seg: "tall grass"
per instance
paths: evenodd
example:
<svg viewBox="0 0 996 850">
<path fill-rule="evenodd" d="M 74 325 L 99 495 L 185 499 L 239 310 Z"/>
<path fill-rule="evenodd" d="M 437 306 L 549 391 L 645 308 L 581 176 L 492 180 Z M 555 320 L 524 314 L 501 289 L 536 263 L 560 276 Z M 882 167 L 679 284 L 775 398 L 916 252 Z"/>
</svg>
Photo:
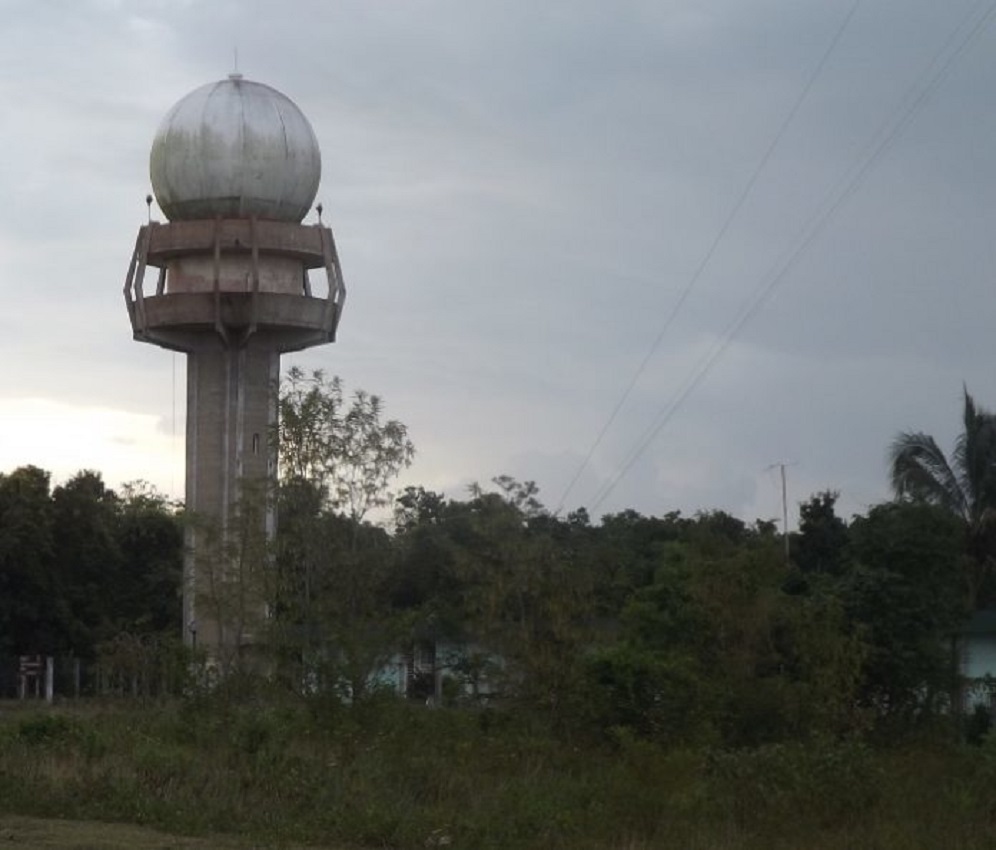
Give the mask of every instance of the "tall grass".
<svg viewBox="0 0 996 850">
<path fill-rule="evenodd" d="M 672 848 L 709 850 L 871 848 L 990 848 L 996 845 L 996 741 L 975 749 L 944 745 L 882 750 L 852 741 L 814 741 L 733 752 L 667 751 L 621 734 L 612 745 L 570 743 L 516 717 L 493 711 L 431 710 L 387 699 L 356 707 L 256 693 L 233 698 L 222 693 L 164 704 L 90 704 L 41 710 L 0 707 L 0 811 L 17 814 L 135 822 L 183 834 L 238 833 L 258 840 L 405 848 L 570 848 L 580 850 Z"/>
</svg>

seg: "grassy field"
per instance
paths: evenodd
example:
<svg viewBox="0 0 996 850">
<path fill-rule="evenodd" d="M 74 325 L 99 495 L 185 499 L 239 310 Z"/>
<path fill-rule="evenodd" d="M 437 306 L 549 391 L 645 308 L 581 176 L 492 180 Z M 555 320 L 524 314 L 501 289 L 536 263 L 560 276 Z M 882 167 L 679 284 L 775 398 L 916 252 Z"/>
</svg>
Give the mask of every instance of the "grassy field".
<svg viewBox="0 0 996 850">
<path fill-rule="evenodd" d="M 258 850 L 268 846 L 286 848 L 284 844 L 267 845 L 247 840 L 233 840 L 226 837 L 188 838 L 172 835 L 148 828 L 125 824 L 33 818 L 14 816 L 0 816 L 0 847 L 18 850 Z M 325 850 L 336 850 L 330 847 Z"/>
<path fill-rule="evenodd" d="M 569 739 L 497 712 L 437 710 L 390 701 L 352 709 L 334 704 L 252 698 L 238 701 L 196 700 L 144 705 L 134 702 L 79 704 L 46 708 L 0 705 L 0 847 L 113 848 L 425 848 L 537 850 L 899 850 L 990 850 L 996 846 L 996 746 L 971 747 L 929 742 L 877 749 L 859 741 L 815 740 L 726 753 L 704 749 L 668 750 L 623 736 L 610 744 Z"/>
</svg>

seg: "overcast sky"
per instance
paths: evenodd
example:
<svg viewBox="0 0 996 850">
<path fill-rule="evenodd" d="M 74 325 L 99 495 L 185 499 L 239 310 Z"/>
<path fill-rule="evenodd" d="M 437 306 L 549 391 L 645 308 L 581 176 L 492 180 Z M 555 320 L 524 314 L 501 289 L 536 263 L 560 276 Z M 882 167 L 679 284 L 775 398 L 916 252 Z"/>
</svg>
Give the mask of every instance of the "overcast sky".
<svg viewBox="0 0 996 850">
<path fill-rule="evenodd" d="M 983 406 L 996 406 L 996 26 L 990 1 L 938 0 L 637 0 L 341 2 L 337 0 L 0 0 L 0 357 L 0 470 L 34 462 L 62 480 L 81 468 L 98 468 L 112 486 L 143 477 L 178 497 L 183 489 L 184 356 L 132 341 L 121 291 L 137 230 L 145 222 L 149 148 L 161 118 L 189 90 L 237 69 L 288 94 L 310 118 L 323 152 L 320 199 L 336 235 L 349 294 L 337 343 L 283 361 L 326 370 L 385 399 L 387 414 L 406 423 L 419 454 L 405 480 L 462 497 L 467 484 L 503 474 L 536 480 L 549 507 L 587 505 L 595 516 L 629 507 L 648 514 L 721 508 L 748 520 L 779 517 L 782 502 L 775 463 L 786 462 L 790 508 L 819 489 L 839 489 L 845 515 L 887 498 L 886 449 L 898 430 L 926 430 L 949 449 L 958 431 L 963 382 Z M 652 355 L 598 446 L 595 442 L 656 342 Z"/>
</svg>

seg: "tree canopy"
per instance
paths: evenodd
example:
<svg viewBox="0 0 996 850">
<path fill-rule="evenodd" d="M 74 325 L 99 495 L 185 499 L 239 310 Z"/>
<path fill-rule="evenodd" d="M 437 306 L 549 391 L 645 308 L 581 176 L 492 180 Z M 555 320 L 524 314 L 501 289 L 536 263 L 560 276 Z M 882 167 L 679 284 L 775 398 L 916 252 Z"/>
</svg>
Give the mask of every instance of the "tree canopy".
<svg viewBox="0 0 996 850">
<path fill-rule="evenodd" d="M 631 509 L 593 519 L 582 507 L 563 517 L 548 510 L 535 483 L 501 475 L 456 497 L 412 485 L 394 494 L 394 481 L 415 455 L 404 424 L 385 417 L 382 400 L 359 390 L 347 398 L 339 379 L 292 370 L 282 390 L 277 536 L 259 544 L 267 606 L 266 639 L 281 679 L 303 694 L 326 693 L 358 703 L 374 695 L 413 646 L 434 646 L 439 682 L 417 683 L 413 697 L 437 690 L 449 702 L 498 705 L 541 719 L 567 735 L 587 734 L 612 741 L 633 736 L 671 745 L 738 746 L 852 732 L 882 723 L 912 727 L 947 710 L 957 669 L 949 647 L 967 617 L 966 562 L 989 564 L 990 472 L 995 420 L 965 395 L 965 429 L 949 464 L 925 435 L 903 434 L 892 448 L 892 473 L 899 498 L 846 520 L 836 515 L 837 493 L 823 490 L 799 505 L 799 531 L 791 537 L 791 564 L 772 522 L 747 522 L 720 510 L 647 516 Z M 183 512 L 146 485 L 108 489 L 98 472 L 85 470 L 53 488 L 49 472 L 28 465 L 0 475 L 0 654 L 63 653 L 91 659 L 107 644 L 128 652 L 133 636 L 179 635 Z M 389 505 L 394 508 L 391 524 L 376 520 Z"/>
<path fill-rule="evenodd" d="M 169 630 L 180 634 L 180 579 L 182 568 L 182 528 L 177 509 L 153 489 L 139 483 L 125 487 L 120 495 L 106 487 L 99 473 L 85 469 L 52 490 L 49 473 L 30 465 L 0 476 L 0 654 L 70 654 L 92 659 L 99 644 L 124 631 L 139 634 Z"/>
</svg>

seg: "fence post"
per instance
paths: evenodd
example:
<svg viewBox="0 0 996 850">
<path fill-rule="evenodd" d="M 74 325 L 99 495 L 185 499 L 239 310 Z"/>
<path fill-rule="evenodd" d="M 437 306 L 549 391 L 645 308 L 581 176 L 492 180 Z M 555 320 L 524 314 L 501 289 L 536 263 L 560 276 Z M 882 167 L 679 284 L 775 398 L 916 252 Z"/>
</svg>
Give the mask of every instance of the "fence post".
<svg viewBox="0 0 996 850">
<path fill-rule="evenodd" d="M 52 704 L 54 697 L 54 656 L 46 656 L 45 661 L 45 699 L 48 704 Z"/>
</svg>

